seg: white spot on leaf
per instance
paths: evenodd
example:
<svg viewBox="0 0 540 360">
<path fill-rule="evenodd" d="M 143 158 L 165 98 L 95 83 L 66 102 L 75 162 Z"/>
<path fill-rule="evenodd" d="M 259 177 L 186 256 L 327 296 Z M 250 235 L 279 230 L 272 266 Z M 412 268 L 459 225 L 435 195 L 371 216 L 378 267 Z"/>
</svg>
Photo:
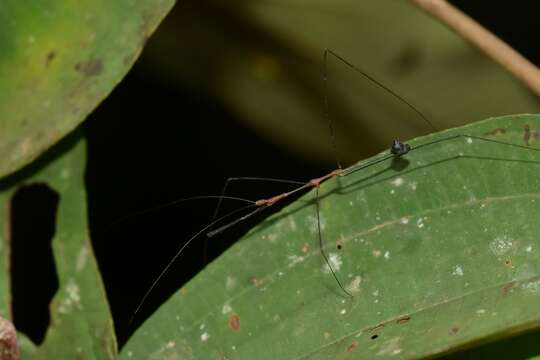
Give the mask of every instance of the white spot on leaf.
<svg viewBox="0 0 540 360">
<path fill-rule="evenodd" d="M 89 252 L 88 248 L 85 246 L 83 246 L 79 251 L 76 262 L 76 272 L 79 272 L 85 267 L 87 260 Z"/>
<path fill-rule="evenodd" d="M 402 186 L 404 182 L 403 178 L 399 177 L 391 181 L 391 184 L 397 187 L 398 187 Z"/>
<path fill-rule="evenodd" d="M 456 265 L 453 270 L 452 275 L 457 276 L 463 276 L 464 274 L 463 269 L 460 265 Z"/>
<path fill-rule="evenodd" d="M 334 253 L 330 253 L 328 257 L 328 260 L 332 268 L 336 273 L 340 270 L 342 263 L 341 257 L 338 254 Z M 323 272 L 325 273 L 329 273 L 331 272 L 330 267 L 326 263 L 323 267 Z"/>
<path fill-rule="evenodd" d="M 287 257 L 289 261 L 288 267 L 293 267 L 299 263 L 303 262 L 305 257 L 296 255 L 292 254 L 294 255 L 288 255 Z"/>
<path fill-rule="evenodd" d="M 64 314 L 70 312 L 75 308 L 81 311 L 82 307 L 80 300 L 80 290 L 78 286 L 73 279 L 70 279 L 67 284 L 65 289 L 66 295 L 60 303 L 58 307 L 58 312 Z"/>
<path fill-rule="evenodd" d="M 380 349 L 376 354 L 376 355 L 381 356 L 396 355 L 402 352 L 402 350 L 400 346 L 401 338 L 399 337 L 395 337 L 383 342 Z"/>
<path fill-rule="evenodd" d="M 225 286 L 226 290 L 230 291 L 231 290 L 236 286 L 237 280 L 235 278 L 228 276 L 227 275 Z"/>
<path fill-rule="evenodd" d="M 352 279 L 352 280 L 347 286 L 347 290 L 352 293 L 355 293 L 360 291 L 360 285 L 362 281 L 362 280 L 361 276 L 357 276 Z"/>
<path fill-rule="evenodd" d="M 513 245 L 513 241 L 506 236 L 508 235 L 503 235 L 494 239 L 489 245 L 490 249 L 496 256 L 500 256 L 506 253 L 511 249 Z"/>
<path fill-rule="evenodd" d="M 225 303 L 222 308 L 222 314 L 224 315 L 229 313 L 232 312 L 232 307 L 229 305 L 231 304 Z"/>
<path fill-rule="evenodd" d="M 535 293 L 539 291 L 540 289 L 540 279 L 538 279 L 536 280 L 527 282 L 522 284 L 521 287 L 525 290 L 531 293 Z"/>
</svg>

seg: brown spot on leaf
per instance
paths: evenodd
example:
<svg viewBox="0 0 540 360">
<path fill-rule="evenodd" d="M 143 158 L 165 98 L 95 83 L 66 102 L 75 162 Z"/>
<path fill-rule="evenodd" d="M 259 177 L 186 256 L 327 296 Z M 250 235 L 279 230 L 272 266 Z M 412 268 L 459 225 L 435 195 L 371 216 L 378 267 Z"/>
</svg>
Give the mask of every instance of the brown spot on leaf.
<svg viewBox="0 0 540 360">
<path fill-rule="evenodd" d="M 234 331 L 239 331 L 240 329 L 240 316 L 237 314 L 233 314 L 229 319 L 229 324 L 230 328 Z"/>
<path fill-rule="evenodd" d="M 376 326 L 369 329 L 369 331 L 374 332 L 376 332 L 382 330 L 384 328 L 384 324 L 380 324 Z"/>
<path fill-rule="evenodd" d="M 265 282 L 265 280 L 263 279 L 258 278 L 254 276 L 250 279 L 252 284 L 256 287 L 261 287 Z"/>
<path fill-rule="evenodd" d="M 96 76 L 102 73 L 103 71 L 103 60 L 99 59 L 92 58 L 87 60 L 83 61 L 80 62 L 75 65 L 75 69 L 78 73 L 79 72 L 88 77 L 92 76 Z"/>
<path fill-rule="evenodd" d="M 529 140 L 530 142 L 531 137 L 537 140 L 540 139 L 540 132 L 536 131 L 531 131 L 531 129 L 529 125 L 525 125 L 524 128 L 524 132 L 523 139 L 525 143 L 526 147 L 530 145 Z"/>
<path fill-rule="evenodd" d="M 302 246 L 302 251 L 305 255 L 306 254 L 309 252 L 309 248 L 310 248 L 308 243 L 304 243 L 303 248 Z"/>
<path fill-rule="evenodd" d="M 83 360 L 84 358 L 84 354 L 83 356 L 82 350 L 78 349 L 75 355 L 76 360 Z"/>
<path fill-rule="evenodd" d="M 403 316 L 397 319 L 396 322 L 398 324 L 404 324 L 410 321 L 411 317 L 407 315 L 406 315 L 404 316 Z"/>
<path fill-rule="evenodd" d="M 457 334 L 458 330 L 459 332 L 459 327 L 455 326 L 453 327 L 452 327 L 449 333 L 449 335 L 453 335 Z"/>
<path fill-rule="evenodd" d="M 529 125 L 525 125 L 524 128 L 524 133 L 523 138 L 524 142 L 528 147 L 529 145 L 529 141 L 531 136 L 530 127 Z"/>
<path fill-rule="evenodd" d="M 45 64 L 47 68 L 50 65 L 55 58 L 56 56 L 56 52 L 55 50 L 51 50 L 46 56 Z"/>
<path fill-rule="evenodd" d="M 11 322 L 7 320 L 0 317 L 0 358 L 7 360 L 16 360 L 20 359 L 20 355 L 18 346 L 17 341 L 16 332 L 15 328 Z"/>
<path fill-rule="evenodd" d="M 358 342 L 355 341 L 349 345 L 347 349 L 347 352 L 351 352 L 355 350 L 358 346 Z"/>
<path fill-rule="evenodd" d="M 493 130 L 485 133 L 484 132 L 484 136 L 495 135 L 500 134 L 504 134 L 506 133 L 506 129 L 502 128 L 497 128 Z"/>
<path fill-rule="evenodd" d="M 502 289 L 503 296 L 509 295 L 508 294 L 515 285 L 515 282 L 511 282 L 509 283 L 504 285 Z"/>
<path fill-rule="evenodd" d="M 506 259 L 504 263 L 504 265 L 508 268 L 512 269 L 513 267 L 511 259 Z"/>
</svg>

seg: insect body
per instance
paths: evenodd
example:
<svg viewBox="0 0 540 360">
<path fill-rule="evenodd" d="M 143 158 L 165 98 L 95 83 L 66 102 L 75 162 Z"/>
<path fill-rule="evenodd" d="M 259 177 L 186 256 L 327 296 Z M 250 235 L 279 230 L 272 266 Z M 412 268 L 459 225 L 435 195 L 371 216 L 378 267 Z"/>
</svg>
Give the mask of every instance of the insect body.
<svg viewBox="0 0 540 360">
<path fill-rule="evenodd" d="M 191 326 L 183 336 L 192 338 L 195 327 L 223 332 L 223 317 L 233 330 L 243 329 L 249 333 L 261 333 L 255 315 L 242 316 L 250 306 L 258 306 L 259 310 L 269 309 L 261 323 L 273 329 L 282 314 L 289 314 L 305 304 L 316 304 L 317 310 L 331 319 L 347 314 L 352 314 L 359 323 L 372 325 L 396 314 L 385 307 L 375 310 L 381 304 L 392 305 L 394 300 L 381 294 L 397 294 L 400 286 L 425 294 L 424 299 L 414 296 L 397 301 L 401 307 L 416 310 L 433 303 L 428 285 L 446 280 L 446 275 L 462 276 L 471 265 L 467 257 L 446 272 L 444 262 L 426 263 L 426 256 L 440 257 L 444 254 L 439 249 L 467 246 L 466 239 L 483 237 L 477 230 L 490 234 L 490 229 L 473 229 L 469 221 L 479 218 L 471 215 L 493 203 L 525 198 L 532 193 L 539 182 L 531 180 L 514 188 L 507 186 L 511 181 L 495 184 L 491 181 L 495 169 L 502 177 L 534 179 L 537 171 L 539 149 L 522 142 L 521 129 L 530 129 L 538 119 L 531 117 L 509 117 L 429 136 L 406 143 L 394 139 L 389 150 L 369 160 L 347 168 L 341 167 L 304 183 L 295 181 L 291 190 L 252 202 L 248 213 L 232 221 L 228 215 L 218 218 L 187 241 L 151 286 L 135 313 L 170 266 L 190 243 L 203 233 L 213 237 L 291 196 L 313 188 L 315 193 L 288 207 L 253 230 L 245 241 L 231 249 L 227 258 L 211 265 L 205 273 L 205 279 L 222 280 L 219 290 L 198 279 L 186 287 L 186 292 L 211 304 L 194 313 L 182 312 L 180 319 Z M 503 253 L 497 247 L 512 247 L 507 238 L 491 238 L 495 252 Z M 332 274 L 339 288 L 337 293 L 320 275 L 321 270 Z M 204 331 L 195 341 L 208 342 L 213 337 L 211 332 Z M 452 223 L 462 226 L 442 226 L 444 219 L 453 217 Z M 317 337 L 312 329 L 304 329 L 307 337 Z M 322 254 L 323 266 L 315 266 L 317 257 Z M 423 273 L 425 278 L 409 277 L 403 275 Z M 342 335 L 347 333 L 346 321 L 339 331 Z M 318 247 L 308 241 L 314 238 L 318 239 Z M 332 252 L 333 247 L 334 243 L 340 253 Z M 400 160 L 405 166 L 395 166 Z M 382 277 L 390 282 L 382 284 Z"/>
</svg>

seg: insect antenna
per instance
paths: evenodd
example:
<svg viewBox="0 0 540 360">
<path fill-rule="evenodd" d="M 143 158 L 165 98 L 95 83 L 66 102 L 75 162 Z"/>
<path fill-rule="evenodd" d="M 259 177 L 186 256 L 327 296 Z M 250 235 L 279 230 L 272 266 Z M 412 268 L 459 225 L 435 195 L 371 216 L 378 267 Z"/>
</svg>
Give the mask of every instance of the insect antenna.
<svg viewBox="0 0 540 360">
<path fill-rule="evenodd" d="M 332 56 L 358 73 L 387 92 L 406 105 L 413 111 L 427 124 L 428 124 L 433 131 L 437 132 L 438 130 L 430 120 L 417 108 L 403 97 L 398 94 L 389 87 L 383 84 L 367 73 L 351 63 L 343 57 L 330 49 L 325 49 L 323 57 L 324 67 L 324 77 L 323 77 L 325 89 L 325 113 L 331 130 L 332 138 L 332 145 L 335 150 L 336 146 L 335 144 L 334 129 L 332 123 L 329 117 L 328 106 L 328 99 L 326 90 L 327 74 L 327 61 L 328 55 Z"/>
</svg>

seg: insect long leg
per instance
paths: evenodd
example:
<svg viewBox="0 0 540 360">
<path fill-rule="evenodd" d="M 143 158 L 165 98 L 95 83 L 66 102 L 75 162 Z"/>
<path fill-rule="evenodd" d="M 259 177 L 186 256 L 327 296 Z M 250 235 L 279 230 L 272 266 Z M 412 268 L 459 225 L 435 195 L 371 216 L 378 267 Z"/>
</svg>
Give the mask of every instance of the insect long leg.
<svg viewBox="0 0 540 360">
<path fill-rule="evenodd" d="M 502 141 L 483 137 L 479 136 L 464 134 L 456 134 L 458 135 L 453 135 L 445 138 L 439 139 L 413 147 L 410 151 L 417 150 L 429 146 L 443 142 L 461 138 L 468 138 L 486 142 L 494 143 L 497 144 L 516 148 L 525 150 L 536 151 L 540 151 L 540 149 L 523 145 L 512 143 Z"/>
<path fill-rule="evenodd" d="M 240 212 L 256 206 L 253 201 L 251 204 L 231 212 L 215 220 L 200 230 L 187 240 L 183 245 L 175 254 L 152 283 L 148 290 L 146 292 L 136 308 L 131 318 L 130 323 L 132 323 L 142 306 L 150 294 L 158 283 L 168 271 L 169 269 L 177 259 L 190 244 L 193 241 L 202 234 L 216 224 L 237 214 Z M 259 210 L 260 208 L 255 209 Z"/>
<path fill-rule="evenodd" d="M 540 149 L 528 146 L 507 142 L 474 135 L 464 134 L 457 134 L 414 146 L 398 142 L 400 144 L 408 147 L 404 152 L 396 154 L 391 151 L 387 154 L 377 159 L 375 159 L 367 163 L 358 165 L 354 165 L 343 170 L 342 176 L 346 176 L 374 165 L 396 157 L 402 156 L 410 152 L 441 143 L 463 138 L 468 139 L 473 139 L 490 143 L 517 148 L 523 150 L 539 152 Z"/>
<path fill-rule="evenodd" d="M 334 270 L 332 265 L 324 249 L 322 233 L 320 221 L 320 209 L 319 188 L 315 186 L 315 193 L 316 197 L 315 201 L 316 207 L 317 232 L 319 247 L 319 249 L 328 267 L 334 278 L 343 292 L 347 294 L 350 297 L 354 297 L 351 293 L 345 289 Z"/>
<path fill-rule="evenodd" d="M 231 200 L 250 203 L 250 204 L 254 204 L 254 202 L 250 200 L 238 197 L 232 196 L 228 196 L 220 195 L 222 196 L 212 195 L 202 195 L 200 196 L 194 196 L 180 199 L 156 206 L 140 211 L 128 214 L 117 219 L 112 222 L 105 228 L 104 228 L 103 232 L 106 233 L 116 226 L 130 219 L 136 218 L 145 215 L 153 213 L 169 208 L 180 205 L 185 202 L 201 200 L 206 199 L 219 199 L 220 201 L 227 200 Z"/>
</svg>

